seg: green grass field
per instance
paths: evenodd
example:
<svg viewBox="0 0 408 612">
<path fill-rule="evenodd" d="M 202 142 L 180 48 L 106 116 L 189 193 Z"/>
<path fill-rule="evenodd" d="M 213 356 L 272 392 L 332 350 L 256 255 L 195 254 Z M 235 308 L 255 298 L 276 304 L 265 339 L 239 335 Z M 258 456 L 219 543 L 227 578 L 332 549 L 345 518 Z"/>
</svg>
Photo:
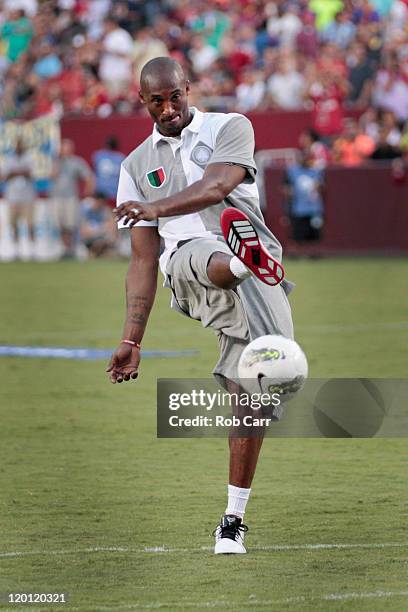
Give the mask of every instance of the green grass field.
<svg viewBox="0 0 408 612">
<path fill-rule="evenodd" d="M 228 453 L 225 439 L 157 440 L 155 390 L 157 377 L 207 377 L 217 359 L 217 342 L 211 332 L 169 310 L 169 293 L 161 288 L 144 343 L 144 349 L 199 349 L 195 357 L 144 360 L 138 382 L 109 385 L 102 362 L 0 357 L 0 594 L 20 592 L 69 592 L 69 603 L 64 606 L 27 606 L 32 610 L 116 610 L 139 609 L 192 610 L 203 608 L 237 611 L 255 609 L 288 610 L 406 611 L 408 606 L 408 540 L 407 445 L 404 439 L 339 440 L 325 439 L 266 439 L 247 512 L 249 555 L 213 557 L 211 532 L 225 507 Z M 308 356 L 312 377 L 407 377 L 408 316 L 407 261 L 395 259 L 344 260 L 288 262 L 288 276 L 298 284 L 291 300 L 298 339 Z M 82 263 L 8 264 L 1 265 L 0 344 L 114 347 L 123 323 L 125 262 L 97 262 Z"/>
</svg>

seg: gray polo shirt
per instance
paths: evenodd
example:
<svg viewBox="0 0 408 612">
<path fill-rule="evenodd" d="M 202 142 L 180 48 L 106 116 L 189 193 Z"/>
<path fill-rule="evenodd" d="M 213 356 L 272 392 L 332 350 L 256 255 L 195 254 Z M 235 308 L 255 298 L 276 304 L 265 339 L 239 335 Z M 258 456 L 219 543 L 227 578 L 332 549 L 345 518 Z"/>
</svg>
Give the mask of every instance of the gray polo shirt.
<svg viewBox="0 0 408 612">
<path fill-rule="evenodd" d="M 83 158 L 74 155 L 64 158 L 62 158 L 57 162 L 58 166 L 58 172 L 53 184 L 52 191 L 52 196 L 59 198 L 79 198 L 79 190 L 80 180 L 86 180 L 91 174 L 90 168 Z"/>
<path fill-rule="evenodd" d="M 247 172 L 246 178 L 221 202 L 196 213 L 160 218 L 155 222 L 141 221 L 136 226 L 158 226 L 158 230 L 164 241 L 165 249 L 160 259 L 160 266 L 164 274 L 169 256 L 179 241 L 199 237 L 211 237 L 223 240 L 220 224 L 220 214 L 227 207 L 234 206 L 246 213 L 252 221 L 265 245 L 276 258 L 281 259 L 281 245 L 265 225 L 259 204 L 259 194 L 255 179 L 256 168 L 254 160 L 254 135 L 252 125 L 246 117 L 237 113 L 203 113 L 192 106 L 193 120 L 183 130 L 179 138 L 161 136 L 155 124 L 152 134 L 132 152 L 122 163 L 117 196 L 117 205 L 129 200 L 152 202 L 177 193 L 202 178 L 207 165 L 220 162 L 236 164 L 246 168 Z M 121 220 L 118 225 L 119 229 L 126 227 Z"/>
</svg>

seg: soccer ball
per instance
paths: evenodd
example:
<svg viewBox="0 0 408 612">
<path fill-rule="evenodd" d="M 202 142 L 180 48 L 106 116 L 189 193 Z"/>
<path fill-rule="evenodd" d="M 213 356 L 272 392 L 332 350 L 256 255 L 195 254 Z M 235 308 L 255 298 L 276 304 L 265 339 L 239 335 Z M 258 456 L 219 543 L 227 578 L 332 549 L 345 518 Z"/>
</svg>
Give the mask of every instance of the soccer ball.
<svg viewBox="0 0 408 612">
<path fill-rule="evenodd" d="M 279 393 L 282 400 L 292 398 L 303 386 L 308 373 L 308 366 L 306 357 L 303 351 L 295 341 L 279 335 L 266 335 L 257 338 L 248 344 L 241 355 L 238 366 L 238 373 L 241 385 L 248 393 Z"/>
</svg>

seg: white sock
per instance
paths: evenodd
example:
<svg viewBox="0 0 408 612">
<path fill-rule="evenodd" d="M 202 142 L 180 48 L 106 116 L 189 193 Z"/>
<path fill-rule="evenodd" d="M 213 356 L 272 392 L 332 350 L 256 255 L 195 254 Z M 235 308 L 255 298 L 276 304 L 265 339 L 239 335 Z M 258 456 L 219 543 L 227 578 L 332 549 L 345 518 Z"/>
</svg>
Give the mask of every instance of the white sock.
<svg viewBox="0 0 408 612">
<path fill-rule="evenodd" d="M 251 272 L 243 263 L 237 256 L 233 256 L 230 261 L 229 267 L 233 275 L 239 279 L 243 280 L 251 276 Z"/>
<path fill-rule="evenodd" d="M 251 488 L 243 488 L 237 487 L 233 485 L 228 484 L 228 504 L 225 513 L 226 515 L 230 514 L 238 516 L 241 518 L 243 518 L 251 490 Z"/>
</svg>

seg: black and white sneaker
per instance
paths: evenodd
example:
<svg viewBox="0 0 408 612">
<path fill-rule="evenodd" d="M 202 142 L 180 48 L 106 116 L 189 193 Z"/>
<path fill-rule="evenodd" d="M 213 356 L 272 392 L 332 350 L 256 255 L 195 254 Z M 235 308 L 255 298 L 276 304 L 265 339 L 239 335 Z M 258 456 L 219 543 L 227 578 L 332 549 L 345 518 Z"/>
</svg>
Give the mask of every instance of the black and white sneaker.
<svg viewBox="0 0 408 612">
<path fill-rule="evenodd" d="M 212 534 L 215 536 L 215 545 L 214 554 L 243 554 L 247 552 L 244 546 L 244 534 L 248 531 L 248 527 L 242 523 L 242 519 L 234 515 L 223 515 L 221 519 L 220 523 Z"/>
</svg>

